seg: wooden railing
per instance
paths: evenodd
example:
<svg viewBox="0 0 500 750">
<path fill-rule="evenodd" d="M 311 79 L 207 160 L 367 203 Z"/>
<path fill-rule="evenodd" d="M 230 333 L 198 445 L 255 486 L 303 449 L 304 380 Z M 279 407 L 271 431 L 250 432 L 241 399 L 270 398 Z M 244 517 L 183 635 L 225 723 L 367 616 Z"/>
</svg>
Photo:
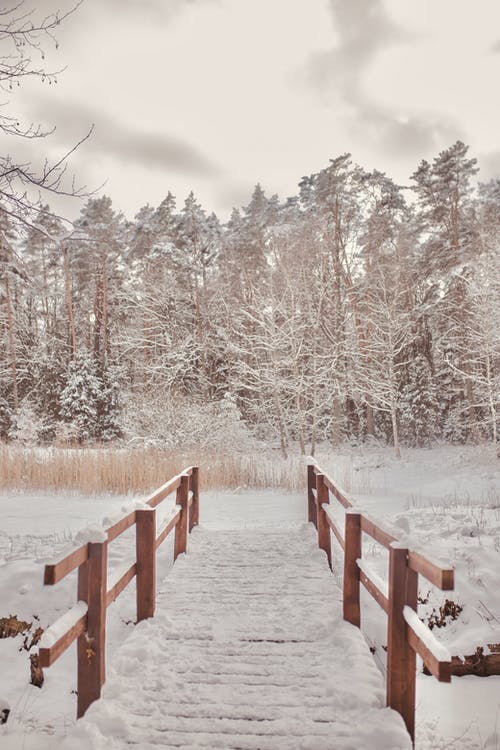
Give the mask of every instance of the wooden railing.
<svg viewBox="0 0 500 750">
<path fill-rule="evenodd" d="M 418 576 L 421 575 L 440 590 L 452 590 L 454 586 L 454 572 L 452 568 L 442 568 L 415 551 L 398 542 L 397 538 L 383 528 L 360 510 L 356 509 L 347 497 L 317 465 L 308 465 L 308 518 L 317 528 L 319 547 L 325 551 L 331 569 L 332 565 L 331 542 L 331 530 L 344 551 L 343 563 L 343 618 L 359 628 L 361 621 L 360 598 L 360 583 L 388 615 L 387 638 L 387 704 L 402 715 L 413 743 L 415 730 L 415 705 L 416 653 L 420 656 L 430 673 L 443 682 L 451 682 L 451 658 L 445 647 L 437 641 L 430 629 L 417 616 Z M 363 532 L 389 551 L 388 584 L 372 571 L 362 557 L 362 538 Z M 337 525 L 329 509 L 330 493 L 345 510 L 343 531 Z"/>
<path fill-rule="evenodd" d="M 52 586 L 78 567 L 78 583 L 77 604 L 44 632 L 40 642 L 39 653 L 39 665 L 43 668 L 49 667 L 77 639 L 78 670 L 77 689 L 77 716 L 81 717 L 92 702 L 99 698 L 105 679 L 105 638 L 107 608 L 136 576 L 136 595 L 137 621 L 152 617 L 155 611 L 156 587 L 156 550 L 175 527 L 174 560 L 186 551 L 188 531 L 198 524 L 199 512 L 198 467 L 190 467 L 166 483 L 145 500 L 143 506 L 132 511 L 98 533 L 86 543 L 45 567 L 44 583 Z M 136 530 L 136 561 L 110 582 L 107 573 L 107 545 L 135 524 Z M 176 490 L 176 505 L 163 527 L 157 531 L 156 508 Z"/>
</svg>

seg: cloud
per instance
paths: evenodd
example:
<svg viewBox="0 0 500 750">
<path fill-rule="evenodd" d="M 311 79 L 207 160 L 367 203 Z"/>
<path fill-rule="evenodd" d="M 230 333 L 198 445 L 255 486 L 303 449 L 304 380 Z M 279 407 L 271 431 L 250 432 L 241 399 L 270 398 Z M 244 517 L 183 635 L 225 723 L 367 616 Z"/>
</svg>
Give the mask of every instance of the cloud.
<svg viewBox="0 0 500 750">
<path fill-rule="evenodd" d="M 56 131 L 50 140 L 68 145 L 80 139 L 87 129 L 94 123 L 94 130 L 86 147 L 91 153 L 112 156 L 136 165 L 157 170 L 166 170 L 189 176 L 204 178 L 214 178 L 221 175 L 221 169 L 193 145 L 175 135 L 161 132 L 151 132 L 133 127 L 109 114 L 76 103 L 51 100 L 50 107 L 48 111 L 44 100 L 31 97 L 31 112 L 34 117 L 56 124 Z"/>
<path fill-rule="evenodd" d="M 218 2 L 218 0 L 105 0 L 79 0 L 57 0 L 38 0 L 35 4 L 34 0 L 28 0 L 23 8 L 27 11 L 33 9 L 37 19 L 57 12 L 61 15 L 78 5 L 78 13 L 84 13 L 97 11 L 102 15 L 103 10 L 113 15 L 126 13 L 138 15 L 142 18 L 148 17 L 169 21 L 175 18 L 182 12 L 190 7 L 211 2 Z"/>
<path fill-rule="evenodd" d="M 333 89 L 349 102 L 355 102 L 359 99 L 361 76 L 379 50 L 393 44 L 399 43 L 408 38 L 408 34 L 393 24 L 386 12 L 381 0 L 330 0 L 337 42 L 332 49 L 313 54 L 308 63 L 308 76 L 310 81 L 320 89 Z"/>
<path fill-rule="evenodd" d="M 481 171 L 480 174 L 480 179 L 484 181 L 489 179 L 500 178 L 500 152 L 499 150 L 480 154 L 478 159 Z"/>
<path fill-rule="evenodd" d="M 500 54 L 500 39 L 498 39 L 491 45 L 490 50 L 492 53 L 496 54 Z"/>
<path fill-rule="evenodd" d="M 336 42 L 332 48 L 315 54 L 309 58 L 307 66 L 307 78 L 330 106 L 336 106 L 343 122 L 345 131 L 366 145 L 385 153 L 397 156 L 419 155 L 428 154 L 446 142 L 462 137 L 461 131 L 451 119 L 433 114 L 425 115 L 408 112 L 402 113 L 393 106 L 382 104 L 376 99 L 376 93 L 365 90 L 364 77 L 379 54 L 391 47 L 409 42 L 415 37 L 392 21 L 385 8 L 382 0 L 330 0 Z"/>
<path fill-rule="evenodd" d="M 214 187 L 214 198 L 219 210 L 225 213 L 230 213 L 234 207 L 239 207 L 246 205 L 250 202 L 252 193 L 255 186 L 250 181 L 246 182 L 239 180 L 230 179 L 217 183 Z"/>
<path fill-rule="evenodd" d="M 434 152 L 441 147 L 443 143 L 450 143 L 464 138 L 462 129 L 450 118 L 412 114 L 407 116 L 399 116 L 384 108 L 371 104 L 367 101 L 363 106 L 363 111 L 358 117 L 349 119 L 348 126 L 351 133 L 364 140 L 376 146 L 378 150 L 396 157 L 405 157 L 412 154 L 419 156 L 424 156 Z"/>
</svg>

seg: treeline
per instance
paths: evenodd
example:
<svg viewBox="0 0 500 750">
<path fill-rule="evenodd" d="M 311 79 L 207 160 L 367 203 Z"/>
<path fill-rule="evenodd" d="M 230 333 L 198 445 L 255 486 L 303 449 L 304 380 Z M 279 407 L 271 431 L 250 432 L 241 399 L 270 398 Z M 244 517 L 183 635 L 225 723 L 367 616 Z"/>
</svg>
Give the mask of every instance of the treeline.
<svg viewBox="0 0 500 750">
<path fill-rule="evenodd" d="M 244 448 L 261 439 L 280 446 L 285 456 L 292 444 L 312 453 L 319 442 L 378 437 L 395 443 L 424 446 L 437 439 L 455 442 L 496 440 L 500 396 L 500 181 L 476 183 L 477 164 L 459 141 L 430 162 L 422 161 L 404 189 L 381 172 L 366 172 L 344 154 L 300 182 L 298 194 L 282 203 L 256 186 L 248 206 L 234 211 L 226 224 L 204 211 L 191 192 L 180 210 L 170 192 L 158 207 L 143 206 L 132 223 L 114 210 L 110 197 L 89 198 L 71 232 L 44 206 L 32 227 L 22 229 L 0 208 L 1 340 L 0 437 L 25 442 L 147 441 L 170 446 L 190 443 Z"/>
</svg>

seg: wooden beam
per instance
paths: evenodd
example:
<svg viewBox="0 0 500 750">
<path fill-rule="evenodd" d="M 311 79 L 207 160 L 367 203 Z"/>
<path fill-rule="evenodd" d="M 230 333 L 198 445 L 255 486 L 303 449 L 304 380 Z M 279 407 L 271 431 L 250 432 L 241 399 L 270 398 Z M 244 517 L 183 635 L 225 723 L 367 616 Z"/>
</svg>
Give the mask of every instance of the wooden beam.
<svg viewBox="0 0 500 750">
<path fill-rule="evenodd" d="M 412 628 L 408 624 L 408 630 L 407 635 L 409 644 L 414 651 L 418 653 L 429 672 L 441 682 L 451 682 L 451 662 L 438 660 L 435 656 L 419 637 Z"/>
<path fill-rule="evenodd" d="M 359 513 L 348 511 L 345 515 L 345 532 L 344 537 L 345 541 L 344 556 L 343 589 L 343 619 L 360 628 L 360 586 L 359 571 L 357 560 L 361 558 L 362 550 L 361 527 L 361 517 Z"/>
<path fill-rule="evenodd" d="M 76 568 L 85 563 L 88 558 L 88 545 L 86 544 L 78 548 L 56 563 L 45 565 L 44 574 L 44 585 L 53 585 L 62 579 Z"/>
<path fill-rule="evenodd" d="M 420 574 L 424 577 L 431 583 L 442 590 L 453 590 L 454 586 L 454 572 L 453 568 L 443 568 L 429 560 L 421 554 L 409 549 L 408 560 L 408 566 L 415 572 Z"/>
<path fill-rule="evenodd" d="M 389 548 L 389 595 L 387 643 L 387 705 L 400 713 L 404 721 L 413 743 L 415 735 L 415 699 L 416 665 L 415 653 L 408 641 L 407 634 L 408 628 L 402 612 L 406 604 L 416 611 L 417 605 L 417 589 L 418 575 L 407 568 L 408 549 L 394 545 Z"/>
<path fill-rule="evenodd" d="M 67 649 L 74 641 L 77 638 L 85 632 L 87 624 L 87 616 L 85 613 L 80 619 L 49 648 L 39 648 L 39 663 L 42 668 L 51 666 Z"/>
<path fill-rule="evenodd" d="M 333 519 L 332 519 L 328 513 L 326 513 L 327 521 L 328 525 L 329 525 L 331 530 L 334 534 L 343 550 L 345 546 L 344 538 Z"/>
<path fill-rule="evenodd" d="M 152 495 L 147 498 L 146 503 L 152 507 L 156 507 L 168 496 L 181 485 L 182 475 L 178 475 L 167 482 L 161 487 L 155 491 Z"/>
<path fill-rule="evenodd" d="M 191 532 L 194 527 L 199 525 L 199 467 L 192 467 L 192 471 L 190 484 L 193 498 L 193 503 L 189 515 L 189 532 Z"/>
<path fill-rule="evenodd" d="M 177 525 L 180 519 L 181 510 L 179 509 L 175 515 L 171 519 L 160 533 L 157 538 L 155 542 L 155 548 L 157 549 L 165 539 L 173 528 Z"/>
<path fill-rule="evenodd" d="M 388 597 L 384 594 L 368 576 L 364 571 L 360 570 L 359 574 L 360 578 L 360 581 L 368 592 L 375 600 L 387 614 L 389 607 Z"/>
<path fill-rule="evenodd" d="M 370 536 L 383 546 L 389 549 L 391 544 L 398 540 L 391 534 L 378 525 L 371 519 L 362 514 L 361 519 L 361 527 L 362 531 Z"/>
<path fill-rule="evenodd" d="M 107 541 L 88 544 L 88 560 L 79 569 L 78 592 L 78 599 L 87 603 L 88 607 L 87 618 L 87 629 L 78 639 L 78 685 L 77 718 L 82 717 L 90 704 L 100 697 L 102 686 L 105 680 L 105 644 L 107 589 L 106 583 L 107 573 Z"/>
<path fill-rule="evenodd" d="M 189 475 L 182 475 L 180 484 L 177 490 L 176 504 L 180 506 L 180 517 L 175 529 L 174 550 L 174 562 L 179 555 L 185 553 L 187 549 L 188 517 L 188 509 Z"/>
<path fill-rule="evenodd" d="M 106 530 L 107 537 L 109 542 L 116 538 L 129 528 L 135 524 L 136 520 L 136 512 L 135 510 L 125 516 L 107 529 Z"/>
<path fill-rule="evenodd" d="M 316 485 L 315 472 L 315 468 L 314 464 L 309 464 L 307 467 L 307 486 L 308 508 L 308 522 L 312 522 L 317 529 L 317 522 L 316 503 L 314 491 Z"/>
<path fill-rule="evenodd" d="M 324 480 L 326 485 L 340 504 L 347 509 L 348 508 L 352 507 L 352 504 L 335 484 L 328 476 L 324 474 Z"/>
<path fill-rule="evenodd" d="M 324 483 L 324 476 L 321 474 L 316 474 L 316 507 L 317 519 L 318 545 L 326 553 L 330 569 L 332 569 L 331 542 L 330 528 L 328 522 L 327 515 L 322 506 L 329 503 L 329 496 L 328 489 Z"/>
<path fill-rule="evenodd" d="M 106 600 L 106 605 L 108 608 L 110 604 L 115 601 L 120 594 L 133 579 L 136 576 L 137 564 L 133 563 L 123 574 L 117 582 L 107 591 Z"/>
<path fill-rule="evenodd" d="M 136 541 L 137 577 L 136 588 L 137 622 L 154 616 L 156 595 L 156 510 L 152 508 L 136 510 Z"/>
</svg>

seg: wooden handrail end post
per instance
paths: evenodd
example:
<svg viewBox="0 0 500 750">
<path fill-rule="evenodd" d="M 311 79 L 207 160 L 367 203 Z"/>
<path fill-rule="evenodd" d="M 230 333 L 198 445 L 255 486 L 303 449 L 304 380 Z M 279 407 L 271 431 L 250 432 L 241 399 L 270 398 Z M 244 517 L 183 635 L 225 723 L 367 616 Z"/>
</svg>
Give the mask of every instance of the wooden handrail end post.
<svg viewBox="0 0 500 750">
<path fill-rule="evenodd" d="M 308 507 L 308 522 L 312 522 L 317 529 L 317 521 L 316 504 L 314 494 L 312 490 L 316 488 L 316 483 L 315 466 L 312 464 L 307 464 L 307 485 Z"/>
<path fill-rule="evenodd" d="M 154 508 L 148 508 L 136 510 L 136 559 L 137 563 L 136 584 L 137 622 L 154 616 L 155 609 L 156 589 L 156 512 Z"/>
<path fill-rule="evenodd" d="M 347 510 L 345 514 L 344 558 L 343 589 L 343 616 L 345 620 L 360 628 L 361 621 L 360 606 L 360 582 L 359 571 L 357 560 L 361 558 L 362 552 L 361 513 Z"/>
<path fill-rule="evenodd" d="M 408 605 L 416 610 L 417 604 L 418 575 L 407 566 L 408 550 L 393 542 L 389 549 L 389 600 L 387 646 L 387 705 L 400 713 L 414 744 L 415 734 L 416 654 L 408 642 L 407 627 L 403 612 L 404 606 Z"/>
<path fill-rule="evenodd" d="M 187 474 L 181 476 L 181 484 L 177 489 L 176 500 L 176 504 L 180 506 L 181 510 L 179 521 L 175 527 L 174 550 L 174 562 L 180 554 L 186 553 L 187 547 L 188 521 L 189 510 L 188 505 L 189 483 L 190 478 Z"/>
<path fill-rule="evenodd" d="M 318 542 L 318 546 L 325 551 L 330 569 L 332 569 L 331 540 L 330 527 L 327 520 L 326 514 L 322 506 L 324 504 L 329 504 L 329 492 L 328 488 L 324 482 L 324 474 L 316 474 L 316 510 L 317 520 Z"/>
<path fill-rule="evenodd" d="M 199 525 L 199 467 L 197 466 L 192 467 L 191 482 L 191 488 L 193 495 L 193 501 L 189 515 L 189 534 L 194 527 Z"/>
<path fill-rule="evenodd" d="M 105 681 L 105 647 L 107 576 L 107 541 L 102 542 L 89 542 L 88 547 L 88 560 L 79 568 L 78 587 L 78 599 L 87 603 L 87 630 L 79 636 L 77 649 L 78 657 L 78 684 L 77 717 L 81 718 L 91 703 L 100 697 L 102 685 Z"/>
</svg>

